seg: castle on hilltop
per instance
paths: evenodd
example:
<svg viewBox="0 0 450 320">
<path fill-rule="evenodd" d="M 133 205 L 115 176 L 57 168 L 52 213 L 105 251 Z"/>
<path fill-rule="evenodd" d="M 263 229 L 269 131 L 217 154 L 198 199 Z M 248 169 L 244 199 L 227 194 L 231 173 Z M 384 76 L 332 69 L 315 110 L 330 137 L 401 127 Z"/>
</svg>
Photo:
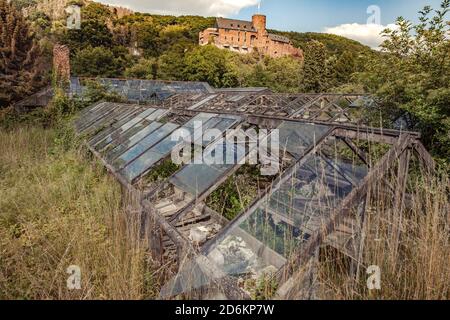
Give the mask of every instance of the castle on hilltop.
<svg viewBox="0 0 450 320">
<path fill-rule="evenodd" d="M 252 17 L 252 21 L 246 21 L 221 18 L 216 18 L 215 28 L 209 28 L 199 33 L 199 45 L 213 44 L 219 48 L 241 53 L 250 53 L 256 50 L 261 53 L 273 57 L 294 56 L 303 59 L 303 51 L 293 46 L 291 41 L 286 37 L 269 33 L 266 28 L 266 16 L 258 14 Z"/>
</svg>

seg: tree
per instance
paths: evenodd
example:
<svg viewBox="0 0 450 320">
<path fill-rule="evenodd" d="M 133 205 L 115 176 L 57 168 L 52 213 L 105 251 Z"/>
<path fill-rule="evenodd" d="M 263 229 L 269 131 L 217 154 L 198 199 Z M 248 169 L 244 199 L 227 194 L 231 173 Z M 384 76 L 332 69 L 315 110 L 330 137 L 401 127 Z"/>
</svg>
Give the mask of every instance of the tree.
<svg viewBox="0 0 450 320">
<path fill-rule="evenodd" d="M 265 85 L 277 92 L 298 92 L 298 87 L 300 79 L 300 73 L 298 72 L 301 68 L 301 60 L 291 57 L 283 57 L 279 58 L 268 58 L 267 61 L 268 83 Z"/>
<path fill-rule="evenodd" d="M 30 94 L 40 86 L 43 82 L 44 68 L 42 59 L 40 57 L 40 49 L 31 32 L 29 25 L 19 11 L 5 0 L 0 0 L 0 107 L 6 106 L 10 103 Z"/>
<path fill-rule="evenodd" d="M 450 30 L 446 17 L 450 6 L 450 0 L 444 0 L 441 5 L 441 9 L 436 11 L 434 16 L 430 17 L 433 8 L 427 6 L 420 12 L 419 23 L 415 25 L 401 17 L 397 21 L 397 26 L 395 30 L 387 29 L 382 33 L 386 39 L 382 45 L 382 57 L 367 61 L 368 68 L 366 72 L 358 73 L 356 79 L 364 85 L 366 90 L 375 94 L 378 98 L 382 110 L 389 120 L 395 120 L 400 116 L 407 118 L 410 123 L 407 129 L 421 131 L 423 140 L 429 150 L 448 163 L 450 156 L 450 42 L 447 36 Z"/>
<path fill-rule="evenodd" d="M 229 56 L 231 53 L 225 50 L 218 49 L 217 47 L 210 45 L 198 47 L 186 54 L 185 63 L 185 67 L 183 73 L 185 80 L 194 81 L 204 81 L 215 87 L 232 87 L 238 85 L 237 76 L 233 71 L 229 62 Z"/>
<path fill-rule="evenodd" d="M 98 47 L 102 46 L 107 47 L 112 47 L 113 43 L 113 36 L 108 26 L 108 22 L 113 18 L 111 13 L 107 8 L 100 4 L 96 3 L 90 3 L 89 5 L 82 7 L 81 13 L 82 17 L 80 30 L 73 29 L 65 30 L 60 41 L 69 46 L 72 53 L 90 46 L 93 47 Z"/>
<path fill-rule="evenodd" d="M 74 74 L 81 77 L 119 77 L 122 73 L 124 67 L 118 63 L 112 51 L 104 47 L 87 47 L 79 52 L 73 60 L 72 69 Z"/>
<path fill-rule="evenodd" d="M 328 62 L 331 74 L 330 85 L 337 87 L 348 83 L 352 74 L 358 71 L 357 66 L 357 58 L 354 52 L 348 51 L 344 51 L 340 56 L 335 56 L 335 60 L 331 65 L 330 61 Z"/>
<path fill-rule="evenodd" d="M 318 41 L 314 40 L 309 42 L 306 46 L 305 51 L 305 57 L 303 69 L 301 77 L 301 82 L 300 87 L 302 92 L 310 92 L 317 93 L 324 92 L 328 87 L 328 80 L 327 53 L 326 48 L 324 44 Z"/>
<path fill-rule="evenodd" d="M 155 58 L 151 58 L 149 59 L 140 59 L 138 63 L 135 64 L 129 68 L 126 69 L 124 74 L 128 78 L 146 79 L 153 80 L 157 78 L 158 68 L 158 63 L 156 59 Z"/>
<path fill-rule="evenodd" d="M 160 56 L 158 60 L 157 77 L 163 80 L 186 80 L 183 73 L 185 66 L 185 58 L 186 52 L 192 50 L 192 45 L 184 43 L 180 43 L 173 46 L 167 51 Z"/>
</svg>

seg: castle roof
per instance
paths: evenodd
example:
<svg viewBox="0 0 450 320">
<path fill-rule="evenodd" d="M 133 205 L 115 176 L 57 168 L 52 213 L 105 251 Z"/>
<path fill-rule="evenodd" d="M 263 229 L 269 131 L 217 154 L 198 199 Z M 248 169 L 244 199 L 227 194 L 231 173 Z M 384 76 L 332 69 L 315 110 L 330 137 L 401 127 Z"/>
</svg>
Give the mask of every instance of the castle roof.
<svg viewBox="0 0 450 320">
<path fill-rule="evenodd" d="M 256 32 L 256 30 L 253 25 L 254 24 L 250 21 L 238 20 L 234 19 L 218 18 L 216 20 L 216 24 L 217 28 L 222 29 L 232 29 L 236 30 L 245 31 Z"/>
<path fill-rule="evenodd" d="M 274 41 L 282 42 L 287 43 L 291 43 L 290 39 L 284 36 L 273 34 L 269 34 L 269 39 L 270 39 Z"/>
</svg>

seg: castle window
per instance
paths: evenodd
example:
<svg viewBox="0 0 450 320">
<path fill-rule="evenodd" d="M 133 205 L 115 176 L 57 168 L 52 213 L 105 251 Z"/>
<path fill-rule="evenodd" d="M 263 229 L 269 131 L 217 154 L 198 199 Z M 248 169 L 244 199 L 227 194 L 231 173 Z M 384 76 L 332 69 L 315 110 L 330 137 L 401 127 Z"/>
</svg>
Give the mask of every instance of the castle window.
<svg viewBox="0 0 450 320">
<path fill-rule="evenodd" d="M 238 23 L 237 27 L 240 28 L 240 25 Z"/>
</svg>

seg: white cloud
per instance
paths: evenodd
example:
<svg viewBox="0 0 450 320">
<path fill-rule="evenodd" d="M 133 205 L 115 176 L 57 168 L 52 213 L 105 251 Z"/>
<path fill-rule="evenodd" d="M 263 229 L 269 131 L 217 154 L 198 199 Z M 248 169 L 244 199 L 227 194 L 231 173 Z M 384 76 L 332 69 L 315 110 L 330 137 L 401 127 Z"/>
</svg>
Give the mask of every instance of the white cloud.
<svg viewBox="0 0 450 320">
<path fill-rule="evenodd" d="M 138 12 L 146 12 L 158 14 L 163 14 L 180 15 L 187 14 L 209 16 L 227 16 L 239 13 L 240 10 L 247 7 L 256 6 L 261 0 L 125 0 L 96 0 L 99 2 L 119 6 L 126 7 Z"/>
<path fill-rule="evenodd" d="M 378 24 L 362 24 L 354 23 L 352 24 L 343 24 L 335 27 L 331 27 L 325 28 L 324 32 L 333 34 L 341 36 L 355 40 L 369 46 L 374 49 L 378 49 L 384 39 L 381 35 L 382 31 L 387 28 L 393 29 L 397 28 L 395 24 L 390 24 L 385 26 Z"/>
</svg>

